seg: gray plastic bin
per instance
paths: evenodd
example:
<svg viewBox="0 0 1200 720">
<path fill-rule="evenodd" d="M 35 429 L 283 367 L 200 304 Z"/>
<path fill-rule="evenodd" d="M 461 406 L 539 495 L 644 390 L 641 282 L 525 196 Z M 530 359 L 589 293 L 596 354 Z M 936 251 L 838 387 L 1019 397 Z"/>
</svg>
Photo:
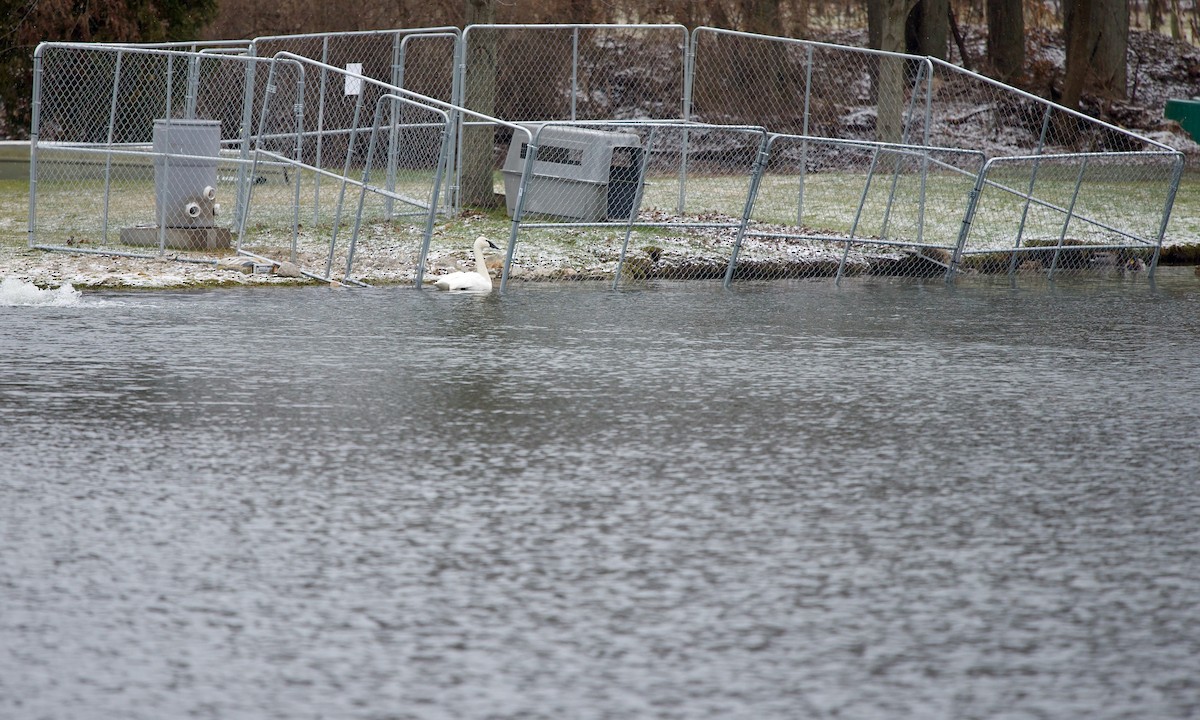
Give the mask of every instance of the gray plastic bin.
<svg viewBox="0 0 1200 720">
<path fill-rule="evenodd" d="M 154 161 L 155 173 L 156 208 L 155 223 L 163 221 L 166 228 L 209 228 L 215 226 L 216 192 L 221 123 L 215 120 L 173 119 L 169 120 L 160 119 L 153 122 L 153 149 L 155 153 L 167 153 L 170 157 L 156 156 Z"/>
<path fill-rule="evenodd" d="M 628 220 L 633 212 L 638 189 L 641 182 L 642 149 L 639 137 L 635 134 L 568 126 L 528 124 L 538 149 L 524 201 L 524 212 L 540 214 L 578 221 Z M 513 216 L 527 149 L 522 136 L 518 133 L 509 147 L 502 173 L 504 180 L 508 214 Z"/>
</svg>

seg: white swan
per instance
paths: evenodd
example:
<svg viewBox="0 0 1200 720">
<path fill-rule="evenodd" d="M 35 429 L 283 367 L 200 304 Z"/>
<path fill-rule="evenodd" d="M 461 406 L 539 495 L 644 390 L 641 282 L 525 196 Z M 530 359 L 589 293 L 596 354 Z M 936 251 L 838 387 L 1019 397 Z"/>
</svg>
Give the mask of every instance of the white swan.
<svg viewBox="0 0 1200 720">
<path fill-rule="evenodd" d="M 484 261 L 483 251 L 486 246 L 496 250 L 500 249 L 485 236 L 479 236 L 473 244 L 475 263 L 475 270 L 454 272 L 438 278 L 434 281 L 434 286 L 441 290 L 460 290 L 484 292 L 489 292 L 492 288 L 492 281 Z"/>
</svg>

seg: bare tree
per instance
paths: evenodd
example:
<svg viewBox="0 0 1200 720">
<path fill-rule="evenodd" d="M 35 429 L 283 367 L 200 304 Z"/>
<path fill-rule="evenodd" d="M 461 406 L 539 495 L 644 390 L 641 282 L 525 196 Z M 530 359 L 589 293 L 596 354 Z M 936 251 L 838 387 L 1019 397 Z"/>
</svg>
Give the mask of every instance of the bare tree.
<svg viewBox="0 0 1200 720">
<path fill-rule="evenodd" d="M 905 60 L 895 57 L 880 58 L 877 88 L 877 103 L 876 133 L 879 140 L 885 142 L 899 142 L 901 138 L 904 102 Z M 868 0 L 869 24 L 878 29 L 878 49 L 902 54 L 906 49 L 906 27 L 908 15 L 916 5 L 917 0 Z"/>
<path fill-rule="evenodd" d="M 987 0 L 987 55 L 994 72 L 999 79 L 1010 81 L 1018 77 L 1023 72 L 1025 61 L 1025 27 L 1023 11 L 1023 0 Z"/>
<path fill-rule="evenodd" d="M 1064 7 L 1064 31 L 1067 57 L 1062 102 L 1069 107 L 1076 108 L 1085 89 L 1115 98 L 1125 99 L 1127 88 L 1127 57 L 1129 22 L 1128 0 L 1070 0 Z"/>
<path fill-rule="evenodd" d="M 906 25 L 906 45 L 908 52 L 924 56 L 930 56 L 943 60 L 947 59 L 949 28 L 950 0 L 919 0 L 909 14 Z"/>
<path fill-rule="evenodd" d="M 494 207 L 496 203 L 493 185 L 494 163 L 493 157 L 495 130 L 490 126 L 465 128 L 463 145 L 461 191 L 462 202 L 466 205 L 481 207 Z M 497 57 L 496 34 L 488 32 L 469 34 L 466 62 L 471 71 L 467 76 L 464 101 L 467 108 L 487 115 L 495 114 Z M 466 0 L 464 21 L 468 25 L 493 23 L 495 19 L 495 0 Z"/>
</svg>

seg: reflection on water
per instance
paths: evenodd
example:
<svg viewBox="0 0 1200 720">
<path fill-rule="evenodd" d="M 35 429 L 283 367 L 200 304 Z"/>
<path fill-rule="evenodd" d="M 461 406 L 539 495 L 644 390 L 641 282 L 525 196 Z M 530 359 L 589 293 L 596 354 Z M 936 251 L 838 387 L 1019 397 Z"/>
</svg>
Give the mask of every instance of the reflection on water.
<svg viewBox="0 0 1200 720">
<path fill-rule="evenodd" d="M 1200 282 L 1166 272 L 1156 287 L 1081 281 L 1027 288 L 880 282 L 764 284 L 733 289 L 689 283 L 615 293 L 592 287 L 521 288 L 503 296 L 457 296 L 404 289 L 340 292 L 319 289 L 87 295 L 69 306 L 0 307 L 4 370 L 0 382 L 0 716 L 23 718 L 453 718 L 1194 717 L 1200 710 L 1200 525 L 1200 440 Z"/>
</svg>

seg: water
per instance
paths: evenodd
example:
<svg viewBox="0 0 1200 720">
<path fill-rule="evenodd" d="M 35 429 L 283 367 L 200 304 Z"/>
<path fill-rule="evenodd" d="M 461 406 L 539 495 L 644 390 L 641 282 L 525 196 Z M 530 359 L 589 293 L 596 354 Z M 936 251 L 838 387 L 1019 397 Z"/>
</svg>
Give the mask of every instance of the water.
<svg viewBox="0 0 1200 720">
<path fill-rule="evenodd" d="M 0 305 L 0 548 L 0 718 L 114 718 L 1182 718 L 1200 715 L 1200 280 L 1165 268 L 1158 284 L 1079 280 L 1025 287 L 870 281 L 746 285 L 729 292 L 697 283 L 615 293 L 587 286 L 526 287 L 484 297 L 395 289 L 341 292 L 323 288 L 36 296 Z"/>
</svg>

